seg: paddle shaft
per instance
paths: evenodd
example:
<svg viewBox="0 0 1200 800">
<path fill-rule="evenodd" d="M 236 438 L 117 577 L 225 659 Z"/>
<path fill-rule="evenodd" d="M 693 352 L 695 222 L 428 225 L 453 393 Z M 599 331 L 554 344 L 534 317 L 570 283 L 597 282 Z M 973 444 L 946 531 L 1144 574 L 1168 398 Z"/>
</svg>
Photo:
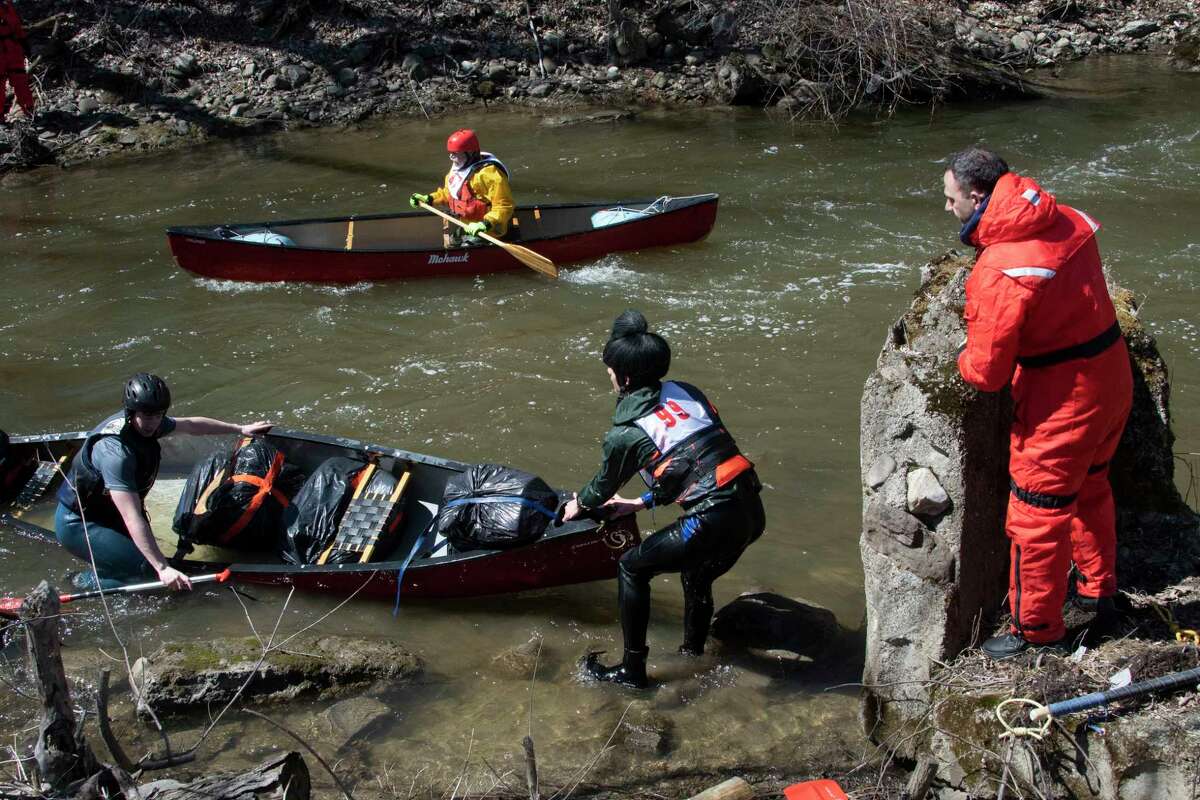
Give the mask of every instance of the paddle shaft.
<svg viewBox="0 0 1200 800">
<path fill-rule="evenodd" d="M 61 604 L 97 597 L 103 594 L 115 594 L 119 593 L 130 594 L 164 588 L 165 584 L 161 581 L 156 581 L 137 584 L 132 584 L 105 590 L 96 590 L 73 594 L 62 594 L 59 598 Z M 193 586 L 200 584 L 213 582 L 224 583 L 229 580 L 232 571 L 228 568 L 219 573 L 190 577 L 190 581 Z M 0 602 L 0 615 L 16 617 L 19 613 L 23 602 L 22 598 L 2 598 Z"/>
<path fill-rule="evenodd" d="M 503 249 L 527 266 L 547 276 L 557 278 L 558 273 L 557 268 L 549 259 L 527 248 L 505 242 L 485 232 L 481 232 L 477 235 Z M 424 202 L 419 202 L 420 207 L 443 218 L 465 229 L 467 223 Z"/>
</svg>

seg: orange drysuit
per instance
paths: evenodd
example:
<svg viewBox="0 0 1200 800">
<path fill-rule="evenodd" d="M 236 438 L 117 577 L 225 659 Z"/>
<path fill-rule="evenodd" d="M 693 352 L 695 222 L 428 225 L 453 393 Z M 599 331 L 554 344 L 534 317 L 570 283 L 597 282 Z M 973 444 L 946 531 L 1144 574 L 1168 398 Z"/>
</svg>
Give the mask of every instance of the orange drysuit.
<svg viewBox="0 0 1200 800">
<path fill-rule="evenodd" d="M 1105 281 L 1095 234 L 1100 226 L 1083 212 L 1059 204 L 1033 181 L 1009 172 L 1000 178 L 969 240 L 980 252 L 966 286 L 967 345 L 957 361 L 964 380 L 983 391 L 997 391 L 1011 381 L 1015 412 L 1010 434 L 1010 495 L 1005 529 L 1012 543 L 1009 596 L 1014 633 L 1033 643 L 1056 642 L 1066 634 L 1061 613 L 1072 559 L 1079 570 L 1078 594 L 1094 598 L 1115 594 L 1115 513 L 1107 466 L 1117 447 L 1131 405 L 1132 379 L 1129 360 Z"/>
<path fill-rule="evenodd" d="M 26 116 L 32 116 L 34 109 L 34 100 L 30 89 L 26 67 L 27 43 L 26 36 L 19 17 L 10 0 L 0 0 L 3 4 L 0 8 L 0 121 L 6 119 L 9 107 L 6 83 L 11 81 L 15 95 Z"/>
</svg>

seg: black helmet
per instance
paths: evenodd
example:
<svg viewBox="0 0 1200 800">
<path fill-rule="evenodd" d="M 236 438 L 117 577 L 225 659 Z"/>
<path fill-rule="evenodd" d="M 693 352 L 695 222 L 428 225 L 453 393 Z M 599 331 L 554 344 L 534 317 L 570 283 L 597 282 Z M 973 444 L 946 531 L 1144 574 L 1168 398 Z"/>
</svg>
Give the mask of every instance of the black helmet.
<svg viewBox="0 0 1200 800">
<path fill-rule="evenodd" d="M 126 383 L 124 391 L 124 409 L 129 412 L 139 411 L 151 413 L 165 412 L 171 404 L 171 397 L 169 389 L 163 379 L 153 374 L 142 372 L 135 375 Z"/>
</svg>

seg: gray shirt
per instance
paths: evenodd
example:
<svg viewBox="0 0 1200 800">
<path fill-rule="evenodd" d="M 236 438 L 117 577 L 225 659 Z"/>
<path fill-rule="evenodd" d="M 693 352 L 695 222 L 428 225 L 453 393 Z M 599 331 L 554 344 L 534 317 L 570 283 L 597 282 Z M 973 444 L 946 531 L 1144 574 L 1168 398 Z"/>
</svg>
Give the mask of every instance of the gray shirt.
<svg viewBox="0 0 1200 800">
<path fill-rule="evenodd" d="M 106 491 L 124 491 L 134 493 L 138 492 L 135 457 L 126 448 L 118 436 L 106 436 L 97 441 L 91 451 L 92 464 L 101 474 Z M 169 434 L 176 428 L 175 418 L 165 417 L 152 438 L 160 438 Z"/>
</svg>

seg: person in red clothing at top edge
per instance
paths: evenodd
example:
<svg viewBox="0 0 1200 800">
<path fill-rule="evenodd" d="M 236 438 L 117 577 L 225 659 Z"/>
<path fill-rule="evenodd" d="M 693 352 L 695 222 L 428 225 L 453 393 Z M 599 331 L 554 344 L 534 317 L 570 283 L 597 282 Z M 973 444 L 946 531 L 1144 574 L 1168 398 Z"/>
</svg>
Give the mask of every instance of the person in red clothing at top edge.
<svg viewBox="0 0 1200 800">
<path fill-rule="evenodd" d="M 981 649 L 995 659 L 1011 657 L 1031 647 L 1057 644 L 1066 636 L 1062 614 L 1072 559 L 1077 567 L 1077 603 L 1106 617 L 1114 611 L 1116 542 L 1114 502 L 1108 479 L 1108 464 L 1117 447 L 1131 407 L 1132 379 L 1129 359 L 1105 280 L 1096 238 L 1099 225 L 1085 213 L 1060 204 L 1033 180 L 1013 173 L 997 154 L 976 146 L 950 156 L 944 176 L 945 208 L 962 223 L 961 240 L 978 249 L 978 258 L 966 284 L 967 341 L 957 363 L 964 380 L 982 391 L 997 391 L 1011 383 L 1015 409 L 1010 435 L 1010 490 L 1005 531 L 1011 541 L 1009 601 L 1012 615 L 1011 633 L 986 640 Z"/>
<path fill-rule="evenodd" d="M 0 123 L 6 122 L 9 109 L 9 102 L 6 83 L 11 82 L 18 102 L 27 118 L 32 119 L 34 112 L 34 99 L 30 89 L 26 66 L 28 51 L 27 38 L 19 16 L 10 0 L 0 0 L 3 4 L 0 8 Z"/>
<path fill-rule="evenodd" d="M 408 200 L 413 208 L 418 208 L 420 203 L 447 206 L 453 215 L 468 223 L 465 227 L 452 226 L 449 244 L 453 246 L 474 245 L 482 243 L 477 234 L 486 232 L 497 238 L 505 236 L 514 212 L 514 206 L 506 167 L 492 154 L 481 150 L 475 131 L 460 128 L 448 137 L 447 146 L 451 167 L 445 178 L 444 186 L 429 194 L 413 193 Z"/>
</svg>

